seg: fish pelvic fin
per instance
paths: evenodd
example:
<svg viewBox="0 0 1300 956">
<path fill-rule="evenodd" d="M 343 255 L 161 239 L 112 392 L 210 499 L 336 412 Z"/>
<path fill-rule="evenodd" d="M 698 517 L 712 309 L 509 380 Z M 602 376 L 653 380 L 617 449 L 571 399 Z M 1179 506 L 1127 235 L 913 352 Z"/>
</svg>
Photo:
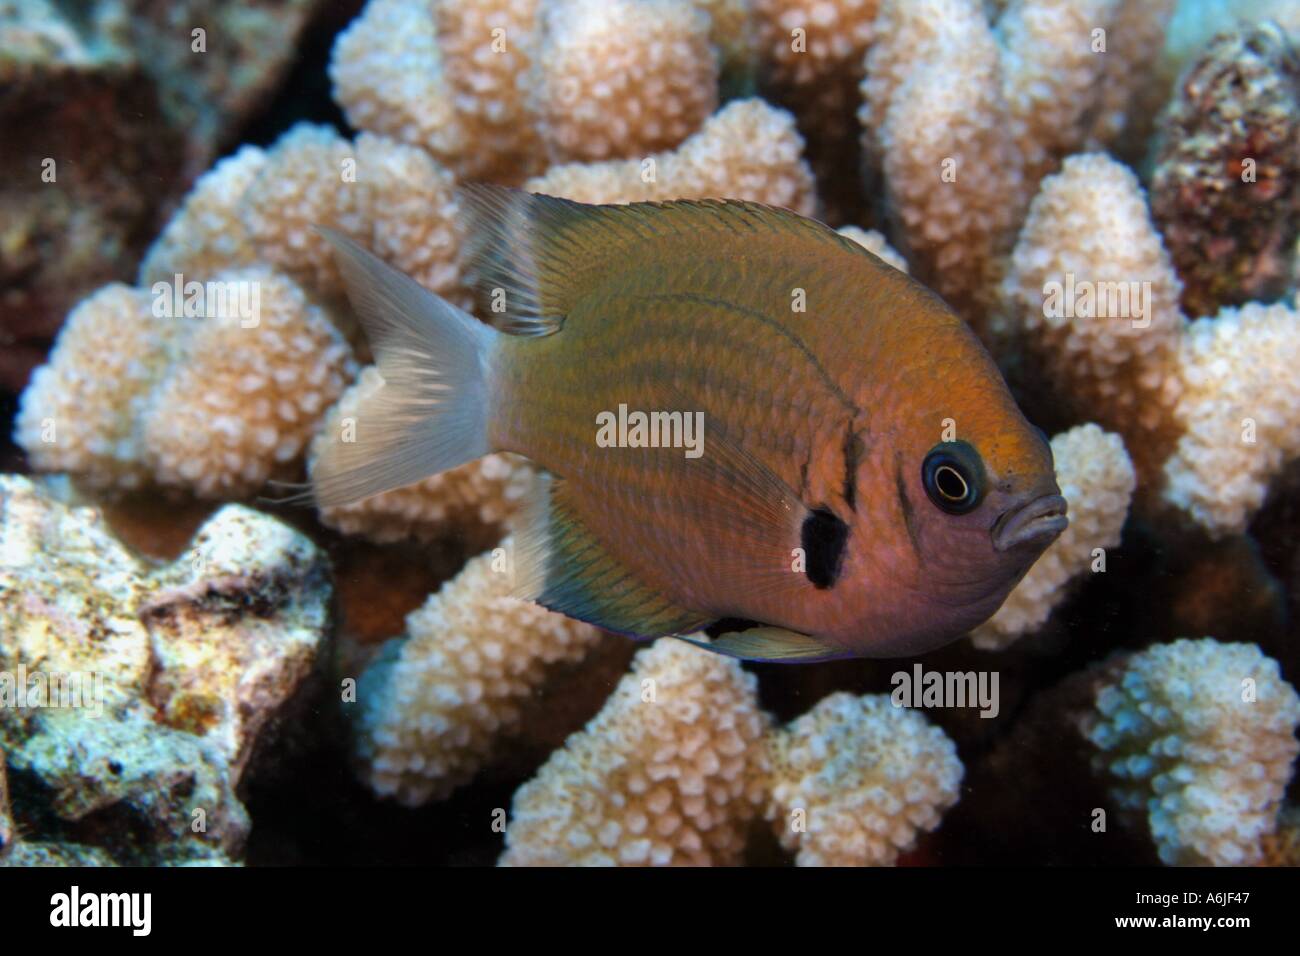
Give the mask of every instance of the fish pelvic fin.
<svg viewBox="0 0 1300 956">
<path fill-rule="evenodd" d="M 711 640 L 701 640 L 690 637 L 680 638 L 698 647 L 743 660 L 762 662 L 808 663 L 846 658 L 853 655 L 844 649 L 809 635 L 774 626 L 761 626 L 742 631 L 725 633 Z"/>
<path fill-rule="evenodd" d="M 361 400 L 349 442 L 340 434 L 323 444 L 311 472 L 313 496 L 319 507 L 342 505 L 410 484 L 482 456 L 491 451 L 487 437 L 490 409 L 487 377 L 496 332 L 387 264 L 350 239 L 330 229 L 319 228 L 333 245 L 351 302 L 369 339 L 384 385 Z"/>
<path fill-rule="evenodd" d="M 641 639 L 698 630 L 712 619 L 708 614 L 677 606 L 673 601 L 645 583 L 610 553 L 585 525 L 569 501 L 579 491 L 574 484 L 547 475 L 524 513 L 516 537 L 516 596 L 605 629 Z"/>
</svg>

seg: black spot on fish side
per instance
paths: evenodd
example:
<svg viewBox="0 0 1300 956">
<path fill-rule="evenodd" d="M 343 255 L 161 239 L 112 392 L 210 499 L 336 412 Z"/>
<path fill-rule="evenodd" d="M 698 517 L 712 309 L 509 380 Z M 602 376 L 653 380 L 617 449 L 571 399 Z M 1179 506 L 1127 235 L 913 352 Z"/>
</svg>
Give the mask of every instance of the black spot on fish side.
<svg viewBox="0 0 1300 956">
<path fill-rule="evenodd" d="M 806 560 L 806 576 L 817 589 L 825 589 L 834 585 L 840 572 L 849 530 L 848 525 L 824 507 L 810 512 L 802 525 L 801 534 L 801 544 Z"/>
</svg>

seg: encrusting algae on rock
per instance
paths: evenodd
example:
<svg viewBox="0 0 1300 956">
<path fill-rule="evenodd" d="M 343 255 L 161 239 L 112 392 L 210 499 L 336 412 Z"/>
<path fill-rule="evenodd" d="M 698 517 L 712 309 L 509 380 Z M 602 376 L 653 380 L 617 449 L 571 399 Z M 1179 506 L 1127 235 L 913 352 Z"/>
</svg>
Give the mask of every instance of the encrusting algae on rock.
<svg viewBox="0 0 1300 956">
<path fill-rule="evenodd" d="M 184 554 L 171 564 L 151 569 L 110 535 L 96 509 L 66 506 L 49 488 L 15 475 L 0 479 L 0 688 L 0 744 L 7 755 L 8 777 L 36 781 L 52 794 L 49 807 L 14 807 L 19 819 L 41 820 L 51 811 L 75 853 L 105 853 L 117 862 L 143 864 L 239 860 L 251 823 L 236 793 L 258 740 L 312 672 L 328 623 L 329 576 L 323 556 L 306 538 L 271 518 L 239 506 L 228 506 L 203 525 Z"/>
</svg>

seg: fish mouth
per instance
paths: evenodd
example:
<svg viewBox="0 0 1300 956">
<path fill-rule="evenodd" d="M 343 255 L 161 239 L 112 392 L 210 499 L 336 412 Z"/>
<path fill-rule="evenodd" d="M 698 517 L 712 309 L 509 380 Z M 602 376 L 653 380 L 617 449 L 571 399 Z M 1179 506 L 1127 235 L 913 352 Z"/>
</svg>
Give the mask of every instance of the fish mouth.
<svg viewBox="0 0 1300 956">
<path fill-rule="evenodd" d="M 992 528 L 991 535 L 995 550 L 1002 552 L 1029 544 L 1045 547 L 1065 530 L 1068 524 L 1066 499 L 1058 493 L 1038 497 L 1018 508 L 1003 513 Z"/>
</svg>

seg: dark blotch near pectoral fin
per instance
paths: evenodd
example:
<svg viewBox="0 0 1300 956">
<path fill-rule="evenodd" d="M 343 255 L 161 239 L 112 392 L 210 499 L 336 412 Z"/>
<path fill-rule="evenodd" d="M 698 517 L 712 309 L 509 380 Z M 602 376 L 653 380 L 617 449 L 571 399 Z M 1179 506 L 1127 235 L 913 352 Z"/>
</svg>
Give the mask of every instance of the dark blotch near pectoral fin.
<svg viewBox="0 0 1300 956">
<path fill-rule="evenodd" d="M 809 512 L 802 525 L 801 532 L 801 545 L 805 558 L 805 573 L 809 581 L 818 589 L 827 589 L 834 585 L 840 573 L 849 531 L 848 525 L 826 508 L 820 508 Z"/>
</svg>

